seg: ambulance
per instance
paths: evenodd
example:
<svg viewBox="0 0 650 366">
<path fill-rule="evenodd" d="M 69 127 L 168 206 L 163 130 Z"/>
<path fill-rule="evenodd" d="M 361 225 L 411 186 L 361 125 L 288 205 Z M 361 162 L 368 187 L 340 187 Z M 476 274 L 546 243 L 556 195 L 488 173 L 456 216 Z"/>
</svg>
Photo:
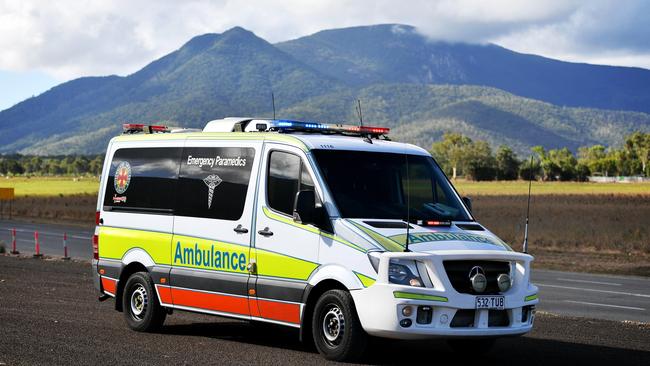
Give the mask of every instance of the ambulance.
<svg viewBox="0 0 650 366">
<path fill-rule="evenodd" d="M 530 283 L 531 256 L 514 250 L 474 219 L 469 198 L 461 198 L 429 152 L 412 145 L 390 141 L 387 128 L 285 120 L 230 117 L 209 122 L 202 131 L 126 123 L 123 134 L 112 139 L 108 145 L 97 206 L 92 265 L 95 286 L 102 300 L 114 297 L 116 310 L 123 312 L 128 326 L 135 331 L 158 331 L 167 316 L 179 310 L 296 327 L 302 340 L 311 341 L 325 358 L 338 361 L 354 359 L 362 354 L 370 336 L 398 339 L 446 338 L 453 349 L 472 353 L 487 351 L 496 338 L 526 334 L 533 326 L 538 288 Z"/>
</svg>

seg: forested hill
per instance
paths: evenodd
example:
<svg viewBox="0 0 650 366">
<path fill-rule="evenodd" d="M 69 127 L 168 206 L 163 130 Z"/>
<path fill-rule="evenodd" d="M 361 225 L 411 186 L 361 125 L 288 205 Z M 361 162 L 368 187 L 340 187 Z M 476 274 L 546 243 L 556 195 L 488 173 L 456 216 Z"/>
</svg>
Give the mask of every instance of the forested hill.
<svg viewBox="0 0 650 366">
<path fill-rule="evenodd" d="M 164 123 L 201 128 L 207 120 L 234 115 L 271 116 L 271 91 L 275 94 L 278 115 L 284 118 L 336 121 L 355 120 L 354 101 L 361 98 L 366 121 L 370 123 L 391 126 L 394 138 L 427 147 L 445 131 L 455 131 L 489 141 L 494 145 L 506 143 L 523 152 L 533 145 L 576 147 L 596 143 L 608 145 L 622 142 L 622 136 L 633 130 L 650 130 L 650 115 L 642 112 L 650 109 L 650 70 L 575 64 L 520 54 L 492 45 L 474 45 L 431 42 L 407 26 L 381 25 L 333 30 L 274 45 L 239 27 L 217 34 L 197 36 L 175 51 L 155 61 L 130 76 L 87 77 L 70 81 L 0 112 L 0 151 L 45 154 L 100 153 L 110 138 L 119 132 L 123 122 Z M 611 111 L 605 108 L 631 111 Z"/>
</svg>

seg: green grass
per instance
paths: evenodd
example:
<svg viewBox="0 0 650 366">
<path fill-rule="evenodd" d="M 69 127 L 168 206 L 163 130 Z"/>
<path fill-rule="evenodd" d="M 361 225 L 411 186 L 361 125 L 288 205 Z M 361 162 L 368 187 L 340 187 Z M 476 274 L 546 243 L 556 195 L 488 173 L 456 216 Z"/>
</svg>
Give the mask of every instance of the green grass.
<svg viewBox="0 0 650 366">
<path fill-rule="evenodd" d="M 28 178 L 20 177 L 8 178 L 2 177 L 0 180 L 0 188 L 13 187 L 16 197 L 33 196 L 57 196 L 62 195 L 66 196 L 76 194 L 98 194 L 99 179 L 93 178 L 53 177 L 36 177 Z"/>
<path fill-rule="evenodd" d="M 21 178 L 0 178 L 0 187 L 14 187 L 16 197 L 33 196 L 54 196 L 78 194 L 97 194 L 99 181 L 95 178 L 48 177 Z M 615 194 L 638 195 L 650 195 L 650 183 L 588 183 L 566 182 L 532 182 L 532 195 L 548 194 L 552 195 L 563 194 Z M 472 196 L 481 195 L 526 195 L 528 190 L 528 183 L 524 181 L 479 182 L 460 180 L 455 180 L 454 185 L 462 195 Z"/>
<path fill-rule="evenodd" d="M 637 195 L 650 195 L 650 183 L 600 183 L 578 182 L 538 182 L 536 181 L 532 183 L 531 194 L 535 195 L 594 194 L 614 194 Z M 452 182 L 460 194 L 469 196 L 476 195 L 527 195 L 528 191 L 528 181 L 502 181 L 480 182 L 457 180 Z"/>
</svg>

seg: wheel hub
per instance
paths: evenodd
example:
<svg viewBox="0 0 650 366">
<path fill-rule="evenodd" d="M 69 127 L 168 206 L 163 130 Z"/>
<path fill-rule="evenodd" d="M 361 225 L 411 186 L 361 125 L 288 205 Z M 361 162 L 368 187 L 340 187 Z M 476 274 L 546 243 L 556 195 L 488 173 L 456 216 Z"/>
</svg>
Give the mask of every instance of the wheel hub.
<svg viewBox="0 0 650 366">
<path fill-rule="evenodd" d="M 334 346 L 340 343 L 344 332 L 345 326 L 345 322 L 344 318 L 343 313 L 339 307 L 335 305 L 330 305 L 323 318 L 322 329 L 324 338 L 329 345 Z"/>
<path fill-rule="evenodd" d="M 138 284 L 135 290 L 132 292 L 130 304 L 131 304 L 131 312 L 133 316 L 136 320 L 141 320 L 146 310 L 148 302 L 148 298 L 147 293 L 145 289 L 142 285 Z"/>
</svg>

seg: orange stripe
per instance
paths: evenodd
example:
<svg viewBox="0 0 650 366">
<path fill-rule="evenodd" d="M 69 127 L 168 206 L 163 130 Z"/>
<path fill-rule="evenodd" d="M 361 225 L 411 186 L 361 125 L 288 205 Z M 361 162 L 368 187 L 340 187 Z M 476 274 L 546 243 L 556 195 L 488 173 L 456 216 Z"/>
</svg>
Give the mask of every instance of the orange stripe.
<svg viewBox="0 0 650 366">
<path fill-rule="evenodd" d="M 251 316 L 256 317 L 261 317 L 261 315 L 259 309 L 257 299 L 251 297 L 250 299 L 249 297 L 249 302 L 250 312 Z"/>
<path fill-rule="evenodd" d="M 103 277 L 101 277 L 102 287 L 104 291 L 109 292 L 114 295 L 116 294 L 116 282 L 118 281 L 109 278 Z"/>
<path fill-rule="evenodd" d="M 218 294 L 201 292 L 183 289 L 172 288 L 171 293 L 174 305 L 178 305 L 191 307 L 208 310 L 231 313 L 245 315 L 250 315 L 248 303 L 248 299 L 244 297 L 237 297 Z"/>
<path fill-rule="evenodd" d="M 279 321 L 290 323 L 299 324 L 300 322 L 300 305 L 257 299 L 257 303 L 260 312 L 263 318 Z"/>
<path fill-rule="evenodd" d="M 169 287 L 161 286 L 156 286 L 157 290 L 158 290 L 159 300 L 162 303 L 168 304 L 172 304 L 172 293 L 170 288 Z"/>
</svg>

